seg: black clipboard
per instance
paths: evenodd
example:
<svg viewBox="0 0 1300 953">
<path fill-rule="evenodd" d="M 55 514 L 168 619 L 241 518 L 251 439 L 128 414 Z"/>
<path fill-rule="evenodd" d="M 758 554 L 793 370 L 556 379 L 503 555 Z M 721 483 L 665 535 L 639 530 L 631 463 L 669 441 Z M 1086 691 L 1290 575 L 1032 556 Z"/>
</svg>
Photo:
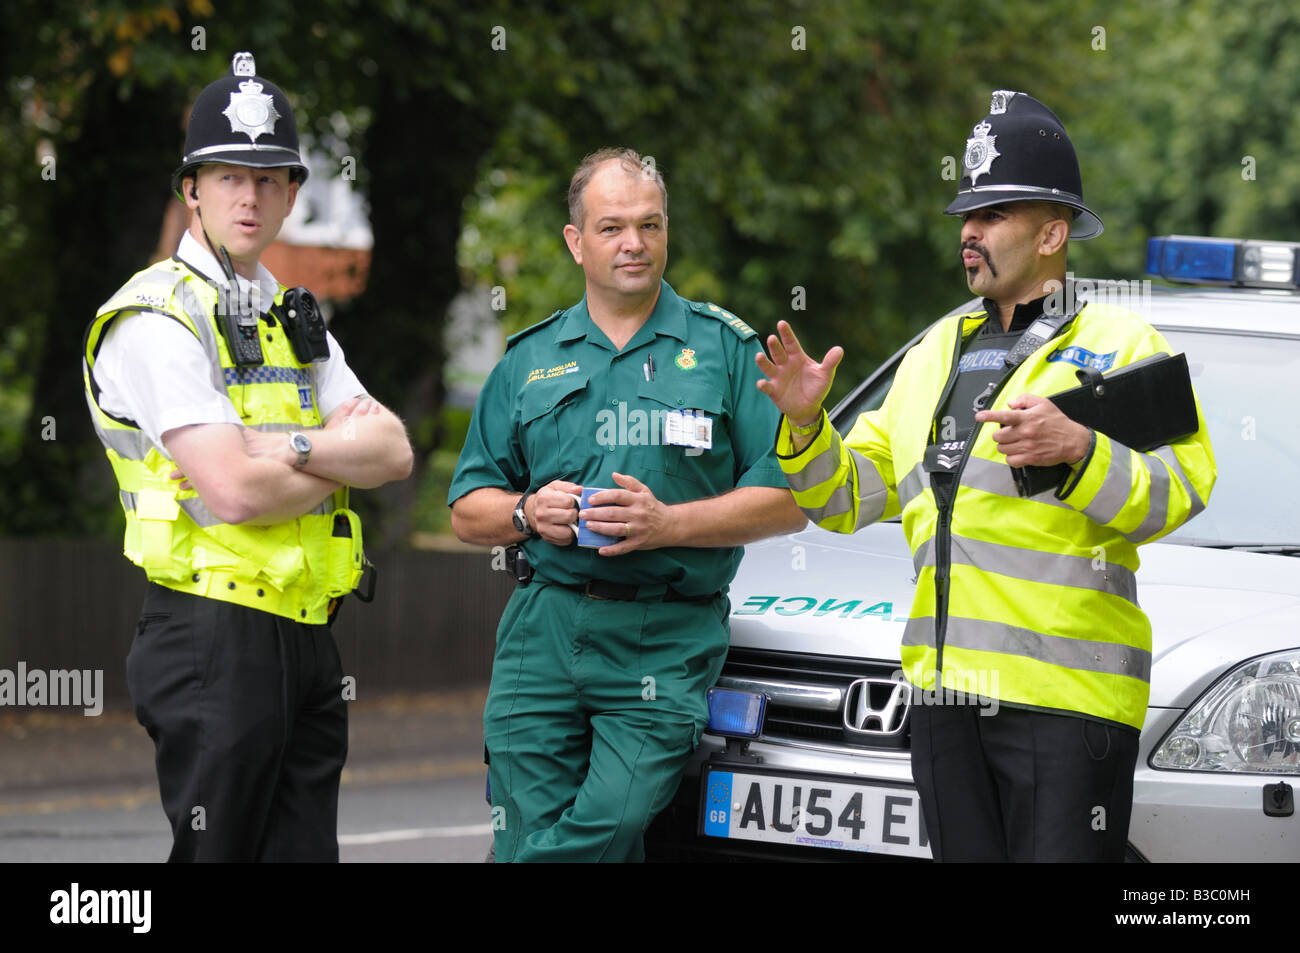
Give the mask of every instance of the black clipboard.
<svg viewBox="0 0 1300 953">
<path fill-rule="evenodd" d="M 1132 449 L 1144 451 L 1169 444 L 1194 433 L 1200 428 L 1186 355 L 1160 353 L 1125 366 L 1105 375 L 1092 368 L 1075 371 L 1082 385 L 1048 397 L 1071 419 L 1101 433 Z M 1049 467 L 1012 467 L 1012 473 L 1021 496 L 1031 496 L 1060 486 L 1071 472 L 1066 463 Z"/>
</svg>

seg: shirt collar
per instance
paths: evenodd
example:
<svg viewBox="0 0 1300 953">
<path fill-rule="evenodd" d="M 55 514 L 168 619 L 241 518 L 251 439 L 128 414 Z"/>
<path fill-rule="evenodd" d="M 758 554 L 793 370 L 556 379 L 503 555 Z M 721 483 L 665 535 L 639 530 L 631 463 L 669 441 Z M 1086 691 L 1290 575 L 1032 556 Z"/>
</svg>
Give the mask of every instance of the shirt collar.
<svg viewBox="0 0 1300 953">
<path fill-rule="evenodd" d="M 684 304 L 667 282 L 661 279 L 660 292 L 654 309 L 644 324 L 628 343 L 624 350 L 639 345 L 649 334 L 661 334 L 685 341 L 687 336 L 687 324 Z M 591 343 L 600 343 L 604 338 L 590 317 L 585 294 L 583 299 L 569 311 L 560 322 L 555 335 L 555 343 L 565 343 L 585 337 Z"/>
<path fill-rule="evenodd" d="M 1008 332 L 1024 330 L 1034 320 L 1041 316 L 1044 311 L 1044 305 L 1048 295 L 1039 298 L 1026 303 L 1018 303 L 1015 307 Z M 999 313 L 998 305 L 990 299 L 984 298 L 983 305 L 989 319 L 985 322 L 984 329 L 985 333 L 1003 333 Z"/>
<path fill-rule="evenodd" d="M 185 230 L 175 255 L 193 270 L 210 280 L 221 281 L 224 273 L 217 259 L 207 247 L 194 238 L 191 232 Z M 279 283 L 269 270 L 259 262 L 257 268 L 257 280 L 262 302 L 273 303 L 279 291 Z M 241 294 L 249 295 L 253 282 L 243 276 L 235 274 Z"/>
</svg>

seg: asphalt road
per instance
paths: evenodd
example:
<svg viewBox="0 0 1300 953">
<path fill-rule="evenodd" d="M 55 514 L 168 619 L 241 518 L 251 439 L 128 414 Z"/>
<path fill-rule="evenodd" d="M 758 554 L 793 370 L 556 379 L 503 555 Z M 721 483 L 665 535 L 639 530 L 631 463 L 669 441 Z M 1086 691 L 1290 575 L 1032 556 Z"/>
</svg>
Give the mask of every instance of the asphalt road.
<svg viewBox="0 0 1300 953">
<path fill-rule="evenodd" d="M 343 862 L 479 862 L 490 844 L 489 810 L 484 800 L 481 715 L 485 688 L 467 690 L 391 697 L 350 703 L 350 752 L 340 795 L 339 836 Z M 61 712 L 5 713 L 0 714 L 0 862 L 154 862 L 164 860 L 172 842 L 155 785 L 152 743 L 129 711 L 106 711 L 96 718 Z"/>
</svg>

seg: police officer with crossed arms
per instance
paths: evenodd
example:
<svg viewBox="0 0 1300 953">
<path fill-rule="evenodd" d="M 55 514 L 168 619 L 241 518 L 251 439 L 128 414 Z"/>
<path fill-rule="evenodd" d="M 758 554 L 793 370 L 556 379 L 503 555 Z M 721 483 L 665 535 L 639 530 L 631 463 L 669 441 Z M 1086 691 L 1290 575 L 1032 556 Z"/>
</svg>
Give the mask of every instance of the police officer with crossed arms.
<svg viewBox="0 0 1300 953">
<path fill-rule="evenodd" d="M 294 114 L 282 90 L 257 74 L 251 54 L 236 55 L 230 75 L 205 87 L 194 104 L 173 188 L 191 210 L 191 222 L 174 257 L 135 274 L 98 312 L 85 337 L 84 372 L 89 410 L 116 477 L 126 518 L 124 552 L 151 580 L 127 664 L 128 685 L 138 718 L 155 743 L 160 791 L 173 834 L 172 861 L 337 861 L 337 790 L 347 749 L 347 715 L 339 655 L 328 624 L 342 597 L 356 588 L 365 568 L 360 523 L 348 505 L 348 487 L 374 487 L 410 474 L 412 453 L 402 422 L 365 392 L 305 289 L 285 289 L 259 261 L 293 206 L 308 171 L 301 158 Z"/>
</svg>

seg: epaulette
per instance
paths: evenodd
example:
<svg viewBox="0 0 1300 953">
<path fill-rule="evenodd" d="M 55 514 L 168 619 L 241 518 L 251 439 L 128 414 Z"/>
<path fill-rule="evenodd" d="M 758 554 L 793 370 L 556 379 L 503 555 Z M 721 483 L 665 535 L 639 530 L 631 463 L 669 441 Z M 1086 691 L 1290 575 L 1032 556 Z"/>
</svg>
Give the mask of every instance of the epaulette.
<svg viewBox="0 0 1300 953">
<path fill-rule="evenodd" d="M 519 340 L 529 335 L 550 324 L 565 313 L 566 309 L 561 309 L 556 311 L 547 318 L 508 337 L 506 344 L 507 350 L 511 347 Z"/>
<path fill-rule="evenodd" d="M 738 317 L 713 303 L 688 301 L 689 308 L 702 315 L 714 318 L 727 325 L 743 340 L 747 340 L 752 337 L 757 336 L 757 332 Z"/>
<path fill-rule="evenodd" d="M 176 288 L 184 279 L 183 275 L 175 272 L 163 261 L 137 273 L 115 292 L 113 296 L 96 310 L 99 315 L 108 311 L 133 310 L 156 311 L 164 313 Z"/>
</svg>

